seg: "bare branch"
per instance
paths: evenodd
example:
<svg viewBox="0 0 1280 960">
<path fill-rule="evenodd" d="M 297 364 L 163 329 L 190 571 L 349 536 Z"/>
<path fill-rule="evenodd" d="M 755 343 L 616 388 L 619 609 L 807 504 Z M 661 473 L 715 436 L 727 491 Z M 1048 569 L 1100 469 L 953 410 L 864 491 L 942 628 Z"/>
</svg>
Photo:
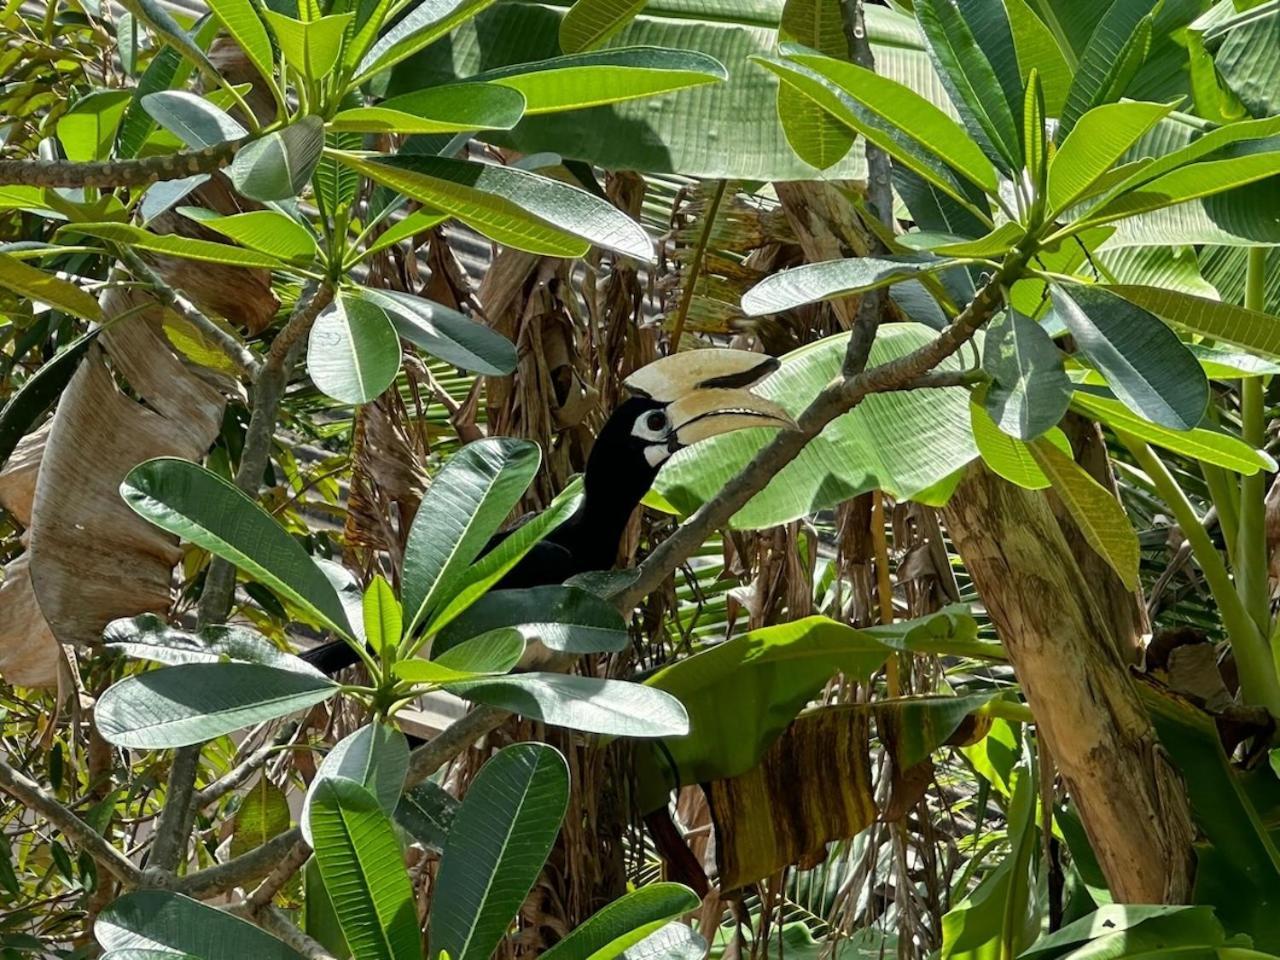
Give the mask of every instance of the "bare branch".
<svg viewBox="0 0 1280 960">
<path fill-rule="evenodd" d="M 22 185 L 51 188 L 76 188 L 89 187 L 104 188 L 145 186 L 154 182 L 174 180 L 205 173 L 212 173 L 229 164 L 240 147 L 249 141 L 245 138 L 191 151 L 181 151 L 160 156 L 89 163 L 80 163 L 58 160 L 24 159 L 0 160 L 0 185 Z"/>
<path fill-rule="evenodd" d="M 142 882 L 142 871 L 87 823 L 71 811 L 37 783 L 0 760 L 0 789 L 25 806 L 42 814 L 47 820 L 92 857 L 95 861 L 126 887 L 136 887 Z"/>
<path fill-rule="evenodd" d="M 285 724 L 272 740 L 255 751 L 220 778 L 207 785 L 196 793 L 193 801 L 197 809 L 202 809 L 210 805 L 248 781 L 259 768 L 265 764 L 270 757 L 292 738 L 300 725 L 296 722 L 290 722 Z"/>
</svg>

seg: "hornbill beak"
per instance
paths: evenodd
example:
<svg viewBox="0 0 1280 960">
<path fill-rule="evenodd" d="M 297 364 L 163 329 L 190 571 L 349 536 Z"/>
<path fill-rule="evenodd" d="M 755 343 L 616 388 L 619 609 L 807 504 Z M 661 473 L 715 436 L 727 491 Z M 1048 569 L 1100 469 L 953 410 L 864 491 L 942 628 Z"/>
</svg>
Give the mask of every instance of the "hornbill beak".
<svg viewBox="0 0 1280 960">
<path fill-rule="evenodd" d="M 779 405 L 754 393 L 750 389 L 778 369 L 780 364 L 776 358 L 746 351 L 720 348 L 709 348 L 674 354 L 651 363 L 632 374 L 624 383 L 633 394 L 664 403 L 675 437 L 680 446 L 687 446 L 710 437 L 748 427 L 768 427 L 797 428 L 793 418 Z"/>
</svg>

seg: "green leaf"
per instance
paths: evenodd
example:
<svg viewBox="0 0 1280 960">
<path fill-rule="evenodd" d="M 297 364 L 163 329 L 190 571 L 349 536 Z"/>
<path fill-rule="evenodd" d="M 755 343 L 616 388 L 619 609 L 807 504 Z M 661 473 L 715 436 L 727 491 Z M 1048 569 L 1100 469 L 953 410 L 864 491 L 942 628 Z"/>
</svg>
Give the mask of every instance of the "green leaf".
<svg viewBox="0 0 1280 960">
<path fill-rule="evenodd" d="M 269 84 L 274 84 L 274 56 L 270 40 L 253 0 L 208 0 L 208 8 L 224 27 L 259 73 Z"/>
<path fill-rule="evenodd" d="M 103 738 L 117 746 L 156 749 L 185 746 L 209 740 L 254 724 L 306 709 L 336 694 L 339 686 L 325 676 L 253 664 L 231 662 L 227 663 L 188 663 L 129 677 L 111 686 L 97 701 L 94 719 Z"/>
<path fill-rule="evenodd" d="M 371 722 L 345 737 L 331 748 L 318 769 L 305 798 L 300 820 L 302 835 L 314 846 L 310 814 L 319 784 L 324 780 L 338 778 L 355 782 L 369 791 L 387 814 L 395 810 L 402 792 L 409 762 L 409 748 L 404 734 L 393 726 L 378 722 Z"/>
<path fill-rule="evenodd" d="M 351 296 L 365 300 L 386 312 L 398 335 L 433 356 L 474 373 L 490 376 L 500 376 L 513 372 L 517 361 L 516 349 L 508 339 L 484 324 L 475 321 L 455 310 L 414 295 L 399 291 L 360 287 L 351 291 Z"/>
<path fill-rule="evenodd" d="M 316 861 L 345 938 L 357 960 L 420 960 L 421 952 L 414 892 L 392 824 L 374 796 L 360 784 L 342 777 L 320 779 L 314 788 L 309 820 L 314 844 Z"/>
<path fill-rule="evenodd" d="M 324 126 L 321 118 L 309 114 L 281 129 L 255 140 L 240 149 L 226 172 L 236 189 L 247 198 L 266 202 L 291 199 L 304 189 L 324 149 Z"/>
<path fill-rule="evenodd" d="M 639 888 L 614 901 L 597 912 L 541 956 L 546 960 L 611 960 L 661 927 L 672 918 L 697 909 L 701 901 L 692 890 L 678 883 L 658 882 Z"/>
<path fill-rule="evenodd" d="M 613 605 L 585 590 L 571 586 L 554 585 L 515 590 L 500 590 L 485 594 L 436 636 L 433 650 L 450 650 L 467 639 L 503 627 L 515 627 L 527 642 L 539 641 L 552 650 L 576 654 L 618 652 L 626 647 L 628 640 L 625 621 Z"/>
<path fill-rule="evenodd" d="M 852 411 L 832 423 L 732 519 L 734 528 L 753 529 L 780 524 L 839 503 L 867 490 L 880 489 L 899 500 L 919 499 L 934 503 L 946 502 L 929 491 L 978 456 L 969 424 L 968 391 L 957 387 L 871 395 Z M 724 485 L 774 436 L 771 430 L 743 430 L 706 440 L 669 458 L 653 488 L 683 516 L 719 494 Z M 778 403 L 795 417 L 840 373 L 849 337 L 841 334 L 805 346 L 785 356 L 780 370 L 752 390 Z M 882 324 L 870 354 L 870 367 L 893 361 L 931 341 L 936 333 L 920 324 Z M 960 371 L 961 363 L 953 356 L 938 369 Z"/>
<path fill-rule="evenodd" d="M 205 207 L 180 207 L 178 212 L 229 238 L 246 247 L 282 260 L 307 263 L 316 259 L 319 253 L 315 238 L 302 224 L 285 214 L 275 210 L 257 210 L 222 217 Z"/>
<path fill-rule="evenodd" d="M 648 262 L 653 259 L 653 244 L 642 228 L 610 203 L 570 184 L 515 168 L 439 157 L 403 155 L 377 161 L 342 153 L 340 160 L 377 182 L 461 220 L 491 239 L 533 253 L 573 257 L 584 255 L 591 243 Z"/>
<path fill-rule="evenodd" d="M 1072 387 L 1064 369 L 1063 356 L 1041 325 L 1011 308 L 999 315 L 988 327 L 983 350 L 983 368 L 993 379 L 985 398 L 985 409 L 1003 431 L 1023 440 L 1031 440 L 1058 424 L 1070 403 Z"/>
<path fill-rule="evenodd" d="M 487 71 L 475 78 L 509 87 L 521 93 L 525 99 L 524 116 L 531 116 L 628 101 L 724 81 L 727 76 L 724 66 L 712 57 L 697 51 L 638 46 L 559 56 L 540 61 L 520 63 Z"/>
<path fill-rule="evenodd" d="M 441 787 L 429 780 L 405 792 L 400 799 L 394 814 L 395 821 L 428 849 L 437 852 L 443 852 L 447 835 L 460 804 L 455 798 Z"/>
<path fill-rule="evenodd" d="M 485 676 L 498 676 L 506 674 L 520 661 L 525 649 L 525 641 L 519 631 L 504 627 L 481 634 L 453 647 L 431 660 L 411 659 L 396 662 L 394 674 L 400 679 L 415 683 L 442 685 L 470 681 Z"/>
<path fill-rule="evenodd" d="M 787 84 L 780 84 L 777 93 L 777 113 L 788 143 L 801 158 L 818 169 L 831 167 L 847 155 L 854 142 L 854 132 L 806 96 Z M 843 18 L 838 0 L 785 0 L 778 28 L 778 43 L 798 43 L 825 56 L 847 60 L 848 47 L 843 28 Z"/>
<path fill-rule="evenodd" d="M 1024 152 L 1012 106 L 1021 106 L 1023 93 L 1011 31 L 1000 0 L 915 0 L 914 9 L 938 73 L 970 133 L 992 160 L 1001 161 L 1006 173 L 1020 168 Z M 985 48 L 995 55 L 1002 68 L 998 76 Z"/>
<path fill-rule="evenodd" d="M 343 403 L 360 404 L 374 400 L 392 385 L 400 369 L 402 356 L 399 339 L 388 314 L 368 300 L 345 295 L 345 291 L 320 313 L 310 331 L 307 356 L 308 372 L 316 386 L 327 395 Z"/>
<path fill-rule="evenodd" d="M 10 290 L 24 298 L 42 303 L 76 317 L 94 322 L 101 322 L 102 314 L 96 299 L 75 285 L 36 268 L 8 254 L 0 253 L 0 286 Z"/>
<path fill-rule="evenodd" d="M 289 829 L 291 817 L 288 801 L 283 791 L 263 775 L 243 798 L 235 816 L 230 852 L 232 857 L 239 856 L 264 844 Z"/>
<path fill-rule="evenodd" d="M 1050 289 L 1054 310 L 1070 330 L 1078 347 L 1102 373 L 1118 397 L 1130 408 L 1147 419 L 1176 430 L 1191 430 L 1202 421 L 1209 399 L 1208 382 L 1198 362 L 1174 332 L 1150 312 L 1106 290 L 1090 285 L 1055 285 Z"/>
<path fill-rule="evenodd" d="M 1244 147 L 1280 134 L 1280 117 L 1272 117 L 1256 120 L 1246 120 L 1204 132 L 1202 124 L 1175 124 L 1176 116 L 1156 128 L 1154 133 L 1167 129 L 1178 138 L 1173 149 L 1164 149 L 1153 151 L 1158 154 L 1151 163 L 1137 170 L 1119 185 L 1118 189 L 1126 190 L 1209 157 L 1220 159 L 1234 146 Z"/>
<path fill-rule="evenodd" d="M 510 129 L 521 119 L 525 102 L 522 93 L 508 86 L 492 83 L 460 83 L 428 88 L 386 100 L 375 106 L 357 107 L 341 111 L 328 123 L 329 130 L 383 133 L 449 133 L 488 129 Z"/>
<path fill-rule="evenodd" d="M 152 92 L 183 87 L 191 74 L 191 64 L 171 47 L 166 46 L 156 52 L 134 88 L 134 100 L 127 108 L 117 136 L 117 155 L 122 158 L 136 157 L 155 128 L 155 123 L 141 106 L 141 98 Z M 207 17 L 200 20 L 191 38 L 198 48 L 207 47 L 217 32 L 219 25 L 215 18 Z"/>
<path fill-rule="evenodd" d="M 1209 906 L 1105 904 L 1091 913 L 1041 938 L 1020 956 L 1020 960 L 1043 960 L 1055 956 L 1069 956 L 1078 960 L 1100 960 L 1104 957 L 1119 960 L 1156 960 L 1160 957 L 1201 957 L 1225 960 L 1263 960 L 1265 955 L 1235 948 L 1216 950 L 1215 946 L 1228 942 L 1224 931 Z"/>
<path fill-rule="evenodd" d="M 402 634 L 402 613 L 400 605 L 389 583 L 379 573 L 373 579 L 363 596 L 363 616 L 366 640 L 375 652 L 379 653 L 388 647 L 393 648 L 398 644 Z"/>
<path fill-rule="evenodd" d="M 1165 287 L 1133 285 L 1110 285 L 1107 289 L 1184 331 L 1202 335 L 1274 358 L 1280 358 L 1280 318 L 1264 313 L 1214 299 L 1195 296 Z"/>
<path fill-rule="evenodd" d="M 0 469 L 2 469 L 23 437 L 40 416 L 58 399 L 76 371 L 83 356 L 102 329 L 98 327 L 78 339 L 37 370 L 0 410 Z M 0 255 L 0 275 L 4 269 L 3 255 Z"/>
<path fill-rule="evenodd" d="M 1274 4 L 1241 3 L 1235 5 L 1235 15 L 1211 27 L 1205 34 L 1205 39 L 1217 47 L 1213 54 L 1213 67 L 1229 90 L 1253 116 L 1272 116 L 1280 112 L 1280 100 L 1273 82 L 1280 59 L 1275 40 L 1280 21 Z"/>
<path fill-rule="evenodd" d="M 1133 414 L 1124 404 L 1112 399 L 1081 391 L 1073 396 L 1073 405 L 1080 411 L 1117 431 L 1134 436 L 1165 449 L 1246 475 L 1252 475 L 1261 470 L 1273 471 L 1276 463 L 1269 455 L 1252 447 L 1238 438 L 1211 428 L 1197 428 L 1190 430 L 1173 430 Z"/>
<path fill-rule="evenodd" d="M 444 465 L 433 481 L 421 503 L 405 547 L 402 594 L 407 620 L 405 634 L 411 636 L 433 610 L 450 598 L 466 570 L 522 496 L 541 463 L 541 451 L 535 443 L 508 438 L 491 438 L 468 443 Z"/>
<path fill-rule="evenodd" d="M 479 599 L 509 571 L 540 541 L 574 514 L 582 502 L 581 479 L 576 479 L 568 484 L 546 509 L 532 519 L 506 534 L 498 544 L 465 571 L 453 586 L 450 596 L 431 618 L 428 629 L 433 633 L 442 629 Z"/>
<path fill-rule="evenodd" d="M 1022 139 L 1023 143 L 1025 175 L 1028 181 L 1026 188 L 1032 199 L 1032 217 L 1043 212 L 1043 199 L 1047 192 L 1047 180 L 1049 160 L 1049 142 L 1046 124 L 1047 120 L 1043 92 L 1038 71 L 1032 69 L 1028 78 L 1024 98 Z"/>
<path fill-rule="evenodd" d="M 130 471 L 121 485 L 121 494 L 130 507 L 151 523 L 225 559 L 299 606 L 323 625 L 349 638 L 352 634 L 344 609 L 332 584 L 301 547 L 262 507 L 226 480 L 196 464 L 175 458 L 158 458 L 147 461 Z"/>
<path fill-rule="evenodd" d="M 178 23 L 157 0 L 126 0 L 121 4 L 133 15 L 144 22 L 168 45 L 211 77 L 219 75 L 217 70 L 198 43 Z"/>
<path fill-rule="evenodd" d="M 1118 99 L 1145 55 L 1150 38 L 1152 20 L 1149 5 L 1119 2 L 1112 2 L 1096 25 L 1081 56 L 1059 120 L 1058 141 L 1062 142 L 1079 120 L 1092 108 Z"/>
<path fill-rule="evenodd" d="M 61 229 L 60 233 L 79 234 L 129 246 L 134 249 L 192 260 L 246 267 L 282 269 L 287 265 L 277 258 L 231 245 L 185 237 L 175 234 L 155 234 L 134 225 L 122 223 L 95 223 L 91 224 L 71 224 Z M 0 283 L 4 283 L 4 276 L 0 272 Z"/>
<path fill-rule="evenodd" d="M 150 950 L 176 952 L 205 960 L 298 960 L 303 958 L 290 947 L 249 923 L 223 911 L 176 893 L 157 890 L 143 890 L 125 894 L 104 909 L 94 924 L 94 935 L 104 949 L 112 951 L 131 951 Z"/>
<path fill-rule="evenodd" d="M 574 0 L 561 22 L 559 33 L 561 49 L 567 54 L 579 53 L 600 47 L 627 26 L 645 8 L 647 0 Z"/>
<path fill-rule="evenodd" d="M 1040 469 L 1027 443 L 1001 430 L 992 419 L 981 403 L 971 402 L 970 407 L 972 431 L 981 457 L 990 469 L 1004 479 L 1026 489 L 1037 490 L 1049 488 L 1051 482 Z M 1066 454 L 1072 453 L 1069 442 L 1061 429 L 1053 428 L 1044 436 Z"/>
<path fill-rule="evenodd" d="M 323 154 L 312 174 L 317 205 L 328 215 L 332 216 L 342 209 L 349 208 L 359 192 L 360 178 L 358 174 L 341 164 L 332 156 Z M 358 134 L 326 132 L 325 146 L 337 150 L 360 149 L 364 139 Z M 411 216 L 416 216 L 423 211 L 419 211 Z"/>
<path fill-rule="evenodd" d="M 811 99 L 837 119 L 885 150 L 889 155 L 961 203 L 972 203 L 957 180 L 958 173 L 985 192 L 996 193 L 996 173 L 989 160 L 961 127 L 945 113 L 906 86 L 850 63 L 820 56 L 792 53 L 785 61 L 757 56 L 754 61 Z"/>
<path fill-rule="evenodd" d="M 536 743 L 519 743 L 504 748 L 482 767 L 452 822 L 441 863 L 430 915 L 430 957 L 446 952 L 451 960 L 488 960 L 540 873 L 560 827 L 568 803 L 569 773 L 564 759 L 553 747 Z"/>
<path fill-rule="evenodd" d="M 512 675 L 500 678 L 452 684 L 449 691 L 472 702 L 489 704 L 549 724 L 587 732 L 630 737 L 662 737 L 683 735 L 689 731 L 688 717 L 679 701 L 658 690 L 633 683 L 582 676 L 535 672 Z"/>
<path fill-rule="evenodd" d="M 1051 32 L 1033 11 L 1026 0 L 1005 0 L 1005 9 L 1013 35 L 1020 73 L 1025 81 L 1033 68 L 1038 72 L 1044 96 L 1046 114 L 1051 117 L 1059 116 L 1065 104 L 1072 78 L 1072 72 Z"/>
<path fill-rule="evenodd" d="M 741 305 L 743 312 L 750 317 L 778 313 L 811 303 L 833 299 L 881 287 L 953 266 L 953 261 L 932 258 L 925 260 L 915 257 L 908 259 L 862 257 L 805 264 L 766 277 L 743 295 Z"/>
<path fill-rule="evenodd" d="M 1037 464 L 1051 482 L 1054 489 L 1090 545 L 1115 571 L 1127 588 L 1137 589 L 1140 552 L 1138 539 L 1119 501 L 1068 456 L 1041 437 L 1030 444 Z"/>
<path fill-rule="evenodd" d="M 86 95 L 75 102 L 57 121 L 57 136 L 69 161 L 80 163 L 103 160 L 109 156 L 116 132 L 131 96 L 128 90 L 101 90 Z"/>
<path fill-rule="evenodd" d="M 170 625 L 154 614 L 143 614 L 132 618 L 117 619 L 108 624 L 103 633 L 103 642 L 108 648 L 132 657 L 169 665 L 228 662 L 252 663 L 319 676 L 324 676 L 304 660 L 280 649 L 257 631 L 241 625 L 213 625 L 202 628 L 194 633 Z"/>
<path fill-rule="evenodd" d="M 463 22 L 476 16 L 495 0 L 425 0 L 416 5 L 381 37 L 360 61 L 350 87 L 358 86 L 370 77 L 385 70 L 425 48 Z"/>
<path fill-rule="evenodd" d="M 165 90 L 141 97 L 139 102 L 144 110 L 162 127 L 175 135 L 189 147 L 198 149 L 246 137 L 249 133 L 228 114 L 204 98 L 186 91 L 173 91 Z"/>
<path fill-rule="evenodd" d="M 12 184 L 0 185 L 0 210 L 16 210 L 51 211 L 45 196 L 45 188 L 41 187 Z"/>
<path fill-rule="evenodd" d="M 367 259 L 373 254 L 391 245 L 431 229 L 449 219 L 446 214 L 423 207 L 397 221 L 389 227 L 365 248 L 361 258 Z M 360 178 L 358 174 L 335 159 L 326 156 L 321 162 L 321 169 L 329 162 L 358 185 Z"/>
<path fill-rule="evenodd" d="M 1171 105 L 1136 102 L 1126 102 L 1099 106 L 1083 115 L 1071 133 L 1065 139 L 1050 163 L 1048 196 L 1050 212 L 1062 211 L 1083 194 L 1105 173 L 1124 156 L 1134 143 L 1171 110 Z"/>
<path fill-rule="evenodd" d="M 346 30 L 353 18 L 353 13 L 337 14 L 303 22 L 265 7 L 263 13 L 289 66 L 309 81 L 318 81 L 328 76 L 337 64 Z"/>
</svg>

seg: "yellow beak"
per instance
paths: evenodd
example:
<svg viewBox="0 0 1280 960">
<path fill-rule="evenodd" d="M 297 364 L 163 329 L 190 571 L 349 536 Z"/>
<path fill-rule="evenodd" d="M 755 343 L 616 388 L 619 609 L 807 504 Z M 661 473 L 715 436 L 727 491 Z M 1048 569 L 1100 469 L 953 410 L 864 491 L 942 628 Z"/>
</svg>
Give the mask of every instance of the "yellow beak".
<svg viewBox="0 0 1280 960">
<path fill-rule="evenodd" d="M 749 389 L 778 369 L 779 363 L 775 358 L 746 351 L 713 348 L 678 353 L 651 363 L 630 376 L 624 383 L 632 392 L 666 404 L 668 416 L 680 445 L 686 446 L 716 435 L 751 427 L 776 427 L 795 429 L 795 421 L 781 406 L 755 394 Z"/>
</svg>

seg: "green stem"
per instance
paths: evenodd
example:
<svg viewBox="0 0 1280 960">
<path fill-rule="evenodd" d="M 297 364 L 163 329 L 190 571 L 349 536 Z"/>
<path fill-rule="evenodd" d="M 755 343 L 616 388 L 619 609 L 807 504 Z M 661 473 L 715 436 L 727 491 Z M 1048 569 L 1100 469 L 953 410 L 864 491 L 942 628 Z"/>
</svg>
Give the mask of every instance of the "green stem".
<svg viewBox="0 0 1280 960">
<path fill-rule="evenodd" d="M 1238 668 L 1245 703 L 1264 706 L 1274 715 L 1280 716 L 1280 684 L 1266 639 L 1246 609 L 1231 580 L 1226 567 L 1190 501 L 1164 464 L 1142 440 L 1117 431 L 1119 437 L 1171 510 L 1199 565 L 1219 609 Z"/>
<path fill-rule="evenodd" d="M 1237 532 L 1239 528 L 1239 491 L 1232 476 L 1224 468 L 1201 461 L 1199 465 L 1218 515 L 1218 522 L 1224 537 L 1228 556 L 1235 557 L 1237 546 Z"/>
<path fill-rule="evenodd" d="M 1242 477 L 1240 483 L 1239 521 L 1235 559 L 1237 587 L 1245 608 L 1264 635 L 1270 634 L 1270 615 L 1265 518 L 1266 476 L 1262 470 L 1251 475 Z M 1256 448 L 1265 446 L 1266 419 L 1262 377 L 1251 377 L 1240 380 L 1240 410 L 1243 441 Z M 1266 248 L 1253 246 L 1248 253 L 1244 307 L 1259 311 L 1263 309 L 1265 296 L 1264 279 Z"/>
</svg>

